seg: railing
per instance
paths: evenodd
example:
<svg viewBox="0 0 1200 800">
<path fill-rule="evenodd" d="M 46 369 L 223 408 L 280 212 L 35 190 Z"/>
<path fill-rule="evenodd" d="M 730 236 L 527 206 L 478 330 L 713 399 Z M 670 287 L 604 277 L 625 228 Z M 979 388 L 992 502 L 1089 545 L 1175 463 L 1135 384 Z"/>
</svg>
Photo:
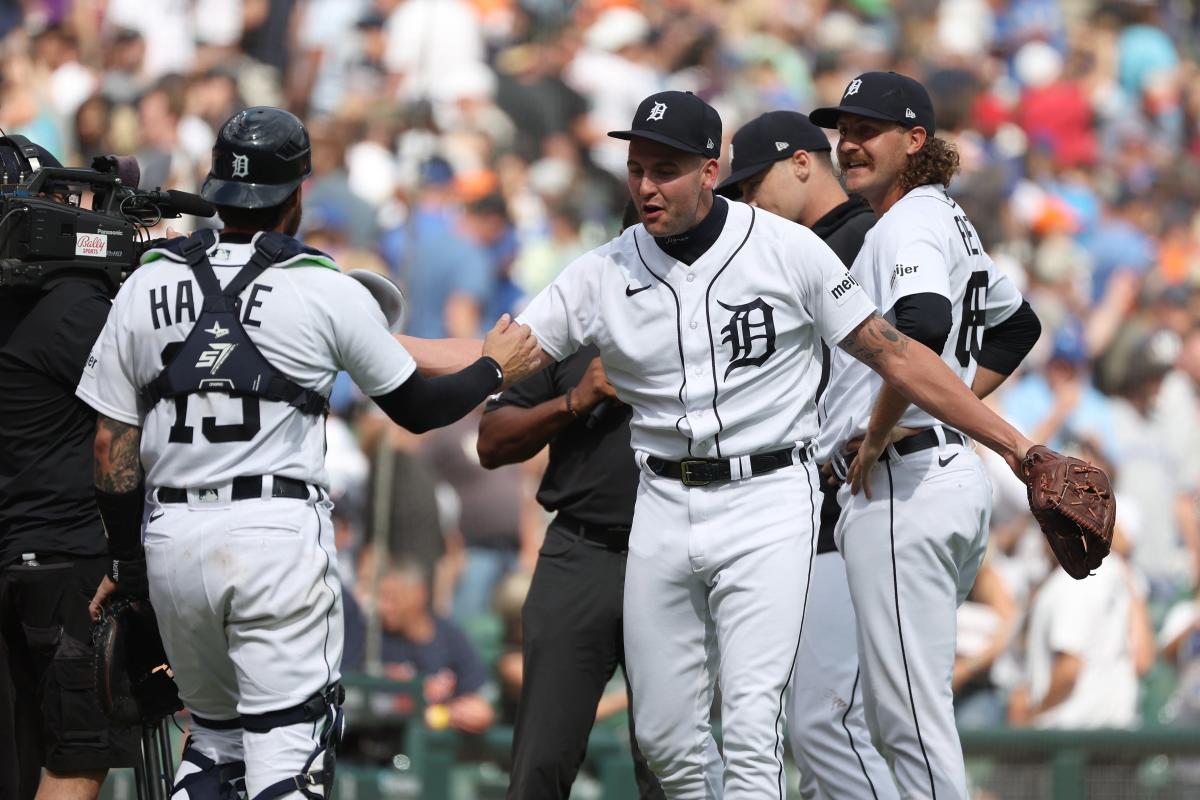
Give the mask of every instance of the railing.
<svg viewBox="0 0 1200 800">
<path fill-rule="evenodd" d="M 965 730 L 960 734 L 974 796 L 991 800 L 1181 800 L 1200 797 L 1200 728 L 1151 727 L 1135 730 L 1053 731 L 1022 729 Z M 507 779 L 501 768 L 463 763 L 456 758 L 465 741 L 502 764 L 508 759 L 512 728 L 496 727 L 480 737 L 465 737 L 447 730 L 433 731 L 424 726 L 424 706 L 419 682 L 398 682 L 361 676 L 346 676 L 347 710 L 351 725 L 365 729 L 408 722 L 402 748 L 389 767 L 365 767 L 340 761 L 337 768 L 335 800 L 480 800 L 503 797 Z M 598 727 L 590 739 L 587 764 L 597 783 L 600 800 L 625 800 L 636 797 L 627 743 L 610 729 Z M 101 796 L 107 800 L 135 800 L 131 772 L 114 771 Z"/>
</svg>

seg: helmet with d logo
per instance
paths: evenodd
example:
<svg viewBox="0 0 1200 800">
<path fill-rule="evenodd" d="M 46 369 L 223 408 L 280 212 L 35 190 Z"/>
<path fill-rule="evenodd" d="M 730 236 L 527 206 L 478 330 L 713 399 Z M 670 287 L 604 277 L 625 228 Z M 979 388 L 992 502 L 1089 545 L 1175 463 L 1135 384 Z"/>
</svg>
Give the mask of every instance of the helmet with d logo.
<svg viewBox="0 0 1200 800">
<path fill-rule="evenodd" d="M 247 209 L 268 208 L 282 204 L 311 172 L 311 150 L 308 132 L 299 118 L 287 111 L 272 107 L 259 106 L 246 109 L 234 115 L 222 127 L 212 151 L 212 166 L 201 190 L 202 196 L 212 204 Z"/>
</svg>

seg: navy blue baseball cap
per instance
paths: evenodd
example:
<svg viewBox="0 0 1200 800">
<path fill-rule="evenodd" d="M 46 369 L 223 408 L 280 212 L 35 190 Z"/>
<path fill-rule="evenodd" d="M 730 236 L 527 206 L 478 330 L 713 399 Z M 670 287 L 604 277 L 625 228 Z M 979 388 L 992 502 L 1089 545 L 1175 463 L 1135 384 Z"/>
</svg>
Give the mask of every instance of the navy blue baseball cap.
<svg viewBox="0 0 1200 800">
<path fill-rule="evenodd" d="M 837 129 L 839 115 L 845 113 L 897 123 L 907 128 L 922 126 L 932 138 L 936 133 L 933 106 L 929 94 L 922 84 L 910 77 L 893 72 L 867 72 L 858 76 L 848 84 L 838 106 L 814 109 L 809 115 L 809 119 L 819 127 Z"/>
<path fill-rule="evenodd" d="M 635 114 L 630 130 L 609 132 L 607 136 L 625 140 L 641 138 L 657 142 L 677 149 L 715 159 L 719 155 L 722 130 L 722 123 L 716 110 L 691 92 L 673 91 L 664 91 L 651 95 L 642 101 Z"/>
<path fill-rule="evenodd" d="M 733 137 L 730 150 L 730 174 L 716 189 L 717 193 L 732 199 L 740 199 L 741 191 L 738 184 L 770 167 L 774 162 L 789 158 L 798 150 L 813 151 L 830 151 L 832 147 L 824 131 L 813 123 L 803 114 L 791 111 L 779 110 L 764 113 L 742 126 Z"/>
</svg>

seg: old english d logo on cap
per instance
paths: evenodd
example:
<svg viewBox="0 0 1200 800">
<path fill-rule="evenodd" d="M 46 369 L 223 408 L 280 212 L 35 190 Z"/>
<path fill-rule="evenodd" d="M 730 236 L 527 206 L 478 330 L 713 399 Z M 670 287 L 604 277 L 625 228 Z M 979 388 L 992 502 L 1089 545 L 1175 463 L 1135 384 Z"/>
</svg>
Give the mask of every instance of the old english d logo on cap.
<svg viewBox="0 0 1200 800">
<path fill-rule="evenodd" d="M 715 109 L 691 92 L 666 91 L 653 94 L 643 100 L 638 107 L 629 130 L 609 132 L 609 136 L 620 139 L 629 140 L 636 138 L 654 141 L 679 150 L 709 157 L 716 157 L 721 139 L 721 120 Z"/>
</svg>

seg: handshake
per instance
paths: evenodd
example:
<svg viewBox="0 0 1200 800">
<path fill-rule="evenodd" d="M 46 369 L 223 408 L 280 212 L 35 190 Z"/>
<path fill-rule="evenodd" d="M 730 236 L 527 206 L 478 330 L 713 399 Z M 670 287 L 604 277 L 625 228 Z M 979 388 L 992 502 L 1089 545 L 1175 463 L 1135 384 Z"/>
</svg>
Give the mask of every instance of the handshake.
<svg viewBox="0 0 1200 800">
<path fill-rule="evenodd" d="M 528 325 L 516 323 L 509 314 L 503 314 L 485 337 L 482 346 L 482 355 L 495 361 L 501 368 L 503 375 L 502 389 L 508 388 L 546 365 L 546 359 Z"/>
</svg>

